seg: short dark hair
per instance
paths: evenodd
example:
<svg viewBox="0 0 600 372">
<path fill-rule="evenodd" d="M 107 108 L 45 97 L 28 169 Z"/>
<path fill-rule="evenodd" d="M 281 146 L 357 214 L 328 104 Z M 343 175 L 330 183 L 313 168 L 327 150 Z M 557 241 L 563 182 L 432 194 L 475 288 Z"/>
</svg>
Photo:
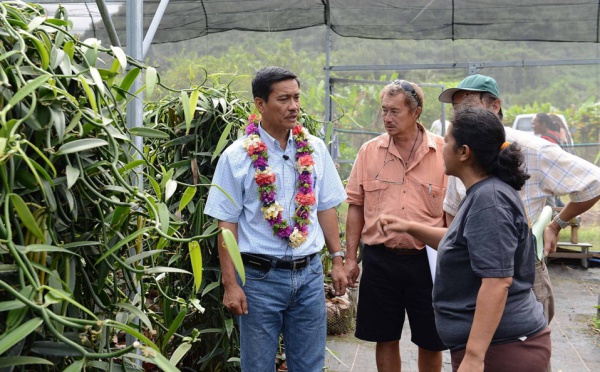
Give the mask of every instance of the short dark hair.
<svg viewBox="0 0 600 372">
<path fill-rule="evenodd" d="M 261 69 L 256 72 L 252 81 L 252 92 L 254 98 L 260 98 L 267 102 L 269 96 L 272 91 L 272 85 L 276 82 L 293 79 L 295 80 L 300 88 L 300 82 L 297 76 L 292 72 L 286 68 L 275 66 L 268 66 Z"/>
<path fill-rule="evenodd" d="M 473 154 L 478 168 L 483 174 L 496 176 L 517 190 L 522 188 L 526 180 L 530 178 L 523 168 L 524 157 L 518 145 L 514 142 L 504 149 L 500 149 L 505 141 L 505 129 L 497 115 L 489 110 L 479 107 L 466 107 L 456 112 L 450 128 L 450 134 L 455 138 L 455 152 L 460 146 L 467 145 Z"/>
<path fill-rule="evenodd" d="M 554 131 L 558 131 L 559 129 L 558 125 L 556 124 L 548 114 L 544 113 L 539 113 L 535 115 L 547 128 L 548 129 Z"/>
</svg>

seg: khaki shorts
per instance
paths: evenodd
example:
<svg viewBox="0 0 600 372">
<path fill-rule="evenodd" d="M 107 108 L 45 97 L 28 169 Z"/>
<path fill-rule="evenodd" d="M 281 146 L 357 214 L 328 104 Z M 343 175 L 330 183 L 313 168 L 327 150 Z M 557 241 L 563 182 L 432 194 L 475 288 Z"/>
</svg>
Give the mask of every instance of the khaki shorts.
<svg viewBox="0 0 600 372">
<path fill-rule="evenodd" d="M 536 262 L 534 283 L 533 288 L 534 293 L 538 302 L 540 302 L 543 306 L 544 312 L 548 325 L 553 318 L 555 313 L 554 302 L 554 297 L 549 275 L 546 264 L 543 262 Z"/>
</svg>

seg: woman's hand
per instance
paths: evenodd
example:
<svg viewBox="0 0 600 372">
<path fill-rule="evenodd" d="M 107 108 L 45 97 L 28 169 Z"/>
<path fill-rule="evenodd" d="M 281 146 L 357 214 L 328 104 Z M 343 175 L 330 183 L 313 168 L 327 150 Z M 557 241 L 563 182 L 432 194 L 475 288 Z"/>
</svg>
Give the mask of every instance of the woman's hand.
<svg viewBox="0 0 600 372">
<path fill-rule="evenodd" d="M 382 214 L 378 219 L 377 224 L 377 228 L 380 234 L 387 236 L 389 231 L 398 232 L 402 233 L 403 232 L 407 232 L 409 228 L 410 221 L 408 221 L 392 215 Z"/>
</svg>

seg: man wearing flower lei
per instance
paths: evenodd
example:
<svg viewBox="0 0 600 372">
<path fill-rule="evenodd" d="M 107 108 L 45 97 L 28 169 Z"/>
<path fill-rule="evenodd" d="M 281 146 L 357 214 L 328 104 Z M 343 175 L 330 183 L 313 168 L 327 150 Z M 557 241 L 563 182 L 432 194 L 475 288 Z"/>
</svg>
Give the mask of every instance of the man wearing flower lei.
<svg viewBox="0 0 600 372">
<path fill-rule="evenodd" d="M 419 371 L 441 371 L 444 346 L 436 330 L 432 299 L 433 284 L 424 243 L 405 233 L 393 233 L 383 236 L 377 232 L 377 219 L 383 213 L 432 226 L 444 226 L 444 214 L 442 205 L 448 178 L 444 173 L 442 152 L 443 138 L 428 132 L 418 121 L 423 107 L 423 92 L 419 86 L 404 80 L 397 80 L 385 86 L 380 95 L 383 123 L 386 132 L 364 144 L 357 155 L 346 189 L 349 206 L 346 228 L 347 253 L 345 267 L 348 277 L 348 286 L 355 286 L 360 272 L 356 259 L 359 240 L 363 242 L 364 246 L 355 336 L 360 339 L 377 343 L 375 351 L 378 371 L 399 371 L 401 367 L 400 347 L 399 343 L 406 314 L 410 323 L 411 341 L 419 347 L 418 360 Z"/>
<path fill-rule="evenodd" d="M 224 290 L 223 304 L 237 316 L 240 332 L 241 371 L 274 371 L 279 337 L 283 333 L 287 365 L 290 371 L 322 371 L 325 359 L 326 321 L 323 268 L 318 254 L 326 243 L 333 262 L 331 274 L 336 295 L 345 294 L 347 281 L 343 265 L 336 207 L 345 200 L 346 194 L 333 162 L 323 141 L 309 134 L 297 121 L 300 110 L 300 85 L 297 76 L 290 71 L 280 67 L 266 67 L 257 72 L 251 84 L 255 105 L 261 116 L 260 121 L 254 114 L 250 117 L 245 136 L 228 147 L 221 156 L 212 182 L 222 188 L 211 188 L 204 213 L 217 219 L 219 227 L 231 230 L 236 238 L 244 261 L 246 284 L 242 286 L 224 241 L 219 235 L 219 252 Z"/>
</svg>

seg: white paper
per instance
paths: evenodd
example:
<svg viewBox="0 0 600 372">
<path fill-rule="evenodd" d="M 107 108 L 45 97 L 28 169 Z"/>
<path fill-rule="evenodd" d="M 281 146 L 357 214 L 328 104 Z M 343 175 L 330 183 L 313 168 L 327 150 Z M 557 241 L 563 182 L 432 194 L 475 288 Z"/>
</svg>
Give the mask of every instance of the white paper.
<svg viewBox="0 0 600 372">
<path fill-rule="evenodd" d="M 426 251 L 429 263 L 429 266 L 432 277 L 432 281 L 435 281 L 435 276 L 437 257 L 437 250 L 434 249 L 429 246 L 426 245 Z"/>
</svg>

